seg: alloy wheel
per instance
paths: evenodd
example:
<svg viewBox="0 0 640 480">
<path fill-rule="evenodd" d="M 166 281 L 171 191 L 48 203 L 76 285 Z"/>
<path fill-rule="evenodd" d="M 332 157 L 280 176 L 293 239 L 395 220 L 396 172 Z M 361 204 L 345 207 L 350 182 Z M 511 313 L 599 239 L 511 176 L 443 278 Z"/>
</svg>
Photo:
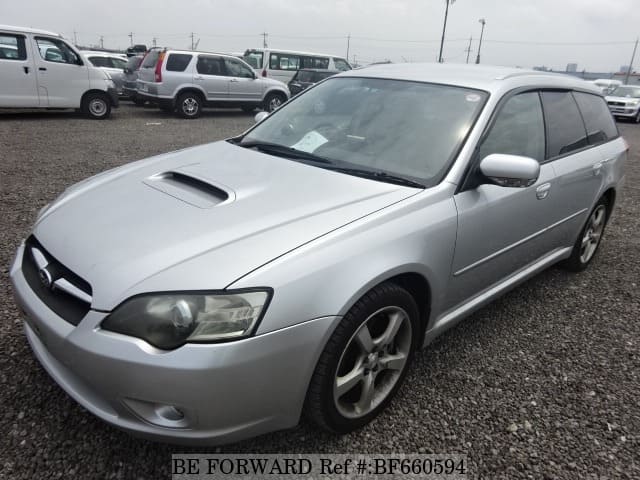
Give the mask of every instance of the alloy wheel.
<svg viewBox="0 0 640 480">
<path fill-rule="evenodd" d="M 584 235 L 582 239 L 580 255 L 580 261 L 585 264 L 589 262 L 597 249 L 605 226 L 606 208 L 604 205 L 599 205 L 593 212 L 590 217 L 584 231 Z"/>
</svg>

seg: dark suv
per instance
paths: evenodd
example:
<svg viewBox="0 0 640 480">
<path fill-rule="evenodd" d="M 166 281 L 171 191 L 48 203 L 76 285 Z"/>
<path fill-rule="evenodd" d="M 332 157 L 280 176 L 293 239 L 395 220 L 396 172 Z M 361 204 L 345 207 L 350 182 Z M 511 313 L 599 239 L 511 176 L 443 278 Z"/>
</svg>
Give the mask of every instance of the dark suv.
<svg viewBox="0 0 640 480">
<path fill-rule="evenodd" d="M 137 105 L 141 105 L 145 103 L 145 99 L 139 98 L 136 94 L 136 88 L 138 76 L 138 71 L 145 55 L 136 55 L 129 58 L 124 69 L 123 82 L 123 95 L 127 96 Z"/>
</svg>

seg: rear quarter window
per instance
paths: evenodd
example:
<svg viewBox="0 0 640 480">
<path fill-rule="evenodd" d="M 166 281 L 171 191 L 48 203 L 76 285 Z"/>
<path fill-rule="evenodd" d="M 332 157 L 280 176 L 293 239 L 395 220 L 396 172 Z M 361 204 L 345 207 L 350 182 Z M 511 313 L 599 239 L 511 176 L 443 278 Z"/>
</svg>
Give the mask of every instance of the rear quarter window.
<svg viewBox="0 0 640 480">
<path fill-rule="evenodd" d="M 587 139 L 589 144 L 595 144 L 607 141 L 616 138 L 619 134 L 615 122 L 605 101 L 602 97 L 591 94 L 579 92 L 572 92 L 577 103 L 583 118 L 587 131 Z"/>
<path fill-rule="evenodd" d="M 20 35 L 0 34 L 0 60 L 25 60 L 27 59 L 25 44 L 25 37 Z"/>
<path fill-rule="evenodd" d="M 166 64 L 166 71 L 184 72 L 191 60 L 192 56 L 188 54 L 178 54 L 174 53 L 169 55 Z"/>
</svg>

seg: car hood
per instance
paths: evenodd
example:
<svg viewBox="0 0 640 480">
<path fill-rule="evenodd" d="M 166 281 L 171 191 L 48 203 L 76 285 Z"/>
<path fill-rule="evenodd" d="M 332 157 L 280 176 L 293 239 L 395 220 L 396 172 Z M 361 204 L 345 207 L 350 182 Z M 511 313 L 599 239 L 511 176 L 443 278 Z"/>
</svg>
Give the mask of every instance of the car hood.
<svg viewBox="0 0 640 480">
<path fill-rule="evenodd" d="M 612 101 L 626 103 L 635 103 L 633 104 L 640 102 L 640 98 L 630 97 L 610 96 L 606 96 L 605 98 L 607 102 Z"/>
<path fill-rule="evenodd" d="M 93 290 L 92 309 L 110 310 L 122 301 L 135 294 L 156 291 L 222 289 L 256 268 L 322 235 L 415 194 L 419 190 L 338 173 L 236 146 L 227 142 L 217 142 L 143 160 L 97 175 L 70 188 L 41 215 L 34 228 L 34 235 L 57 260 L 90 283 Z"/>
</svg>

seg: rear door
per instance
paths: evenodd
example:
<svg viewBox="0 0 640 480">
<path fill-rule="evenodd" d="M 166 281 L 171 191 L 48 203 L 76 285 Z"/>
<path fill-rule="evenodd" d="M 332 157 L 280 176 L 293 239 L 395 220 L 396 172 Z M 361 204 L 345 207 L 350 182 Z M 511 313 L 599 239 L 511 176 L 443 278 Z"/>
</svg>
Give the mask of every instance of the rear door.
<svg viewBox="0 0 640 480">
<path fill-rule="evenodd" d="M 0 107 L 39 107 L 39 100 L 36 75 L 33 63 L 33 55 L 26 35 L 0 32 Z"/>
<path fill-rule="evenodd" d="M 565 91 L 547 91 L 541 93 L 547 127 L 548 145 L 547 155 L 554 166 L 558 179 L 558 187 L 554 193 L 557 198 L 557 208 L 562 218 L 568 219 L 560 228 L 563 232 L 566 244 L 571 246 L 603 187 L 607 173 L 621 153 L 617 147 L 608 142 L 618 136 L 617 128 L 605 102 L 601 96 L 586 93 Z"/>
<path fill-rule="evenodd" d="M 221 57 L 212 55 L 202 54 L 198 56 L 194 78 L 195 84 L 200 86 L 206 94 L 208 101 L 227 101 L 229 96 L 229 80 L 226 74 L 224 64 Z"/>
<path fill-rule="evenodd" d="M 264 86 L 262 81 L 256 77 L 251 69 L 241 61 L 228 57 L 224 57 L 225 70 L 228 80 L 229 101 L 236 102 L 259 103 L 262 99 L 263 90 Z"/>
<path fill-rule="evenodd" d="M 79 108 L 82 96 L 89 88 L 88 69 L 78 54 L 62 39 L 42 36 L 35 36 L 32 45 L 34 52 L 35 65 L 37 69 L 37 79 L 41 104 L 49 107 L 70 108 Z M 42 99 L 47 99 L 45 104 Z"/>
<path fill-rule="evenodd" d="M 503 103 L 496 115 L 494 122 L 478 147 L 471 174 L 464 187 L 454 198 L 458 212 L 458 232 L 452 269 L 453 273 L 445 302 L 447 308 L 452 308 L 477 295 L 546 254 L 556 246 L 556 239 L 546 229 L 553 221 L 555 204 L 546 192 L 555 186 L 555 173 L 552 165 L 545 162 L 545 130 L 539 92 L 532 91 L 514 95 Z M 535 159 L 542 163 L 537 183 L 525 188 L 509 188 L 488 183 L 477 170 L 480 160 L 493 153 L 520 155 Z"/>
</svg>

